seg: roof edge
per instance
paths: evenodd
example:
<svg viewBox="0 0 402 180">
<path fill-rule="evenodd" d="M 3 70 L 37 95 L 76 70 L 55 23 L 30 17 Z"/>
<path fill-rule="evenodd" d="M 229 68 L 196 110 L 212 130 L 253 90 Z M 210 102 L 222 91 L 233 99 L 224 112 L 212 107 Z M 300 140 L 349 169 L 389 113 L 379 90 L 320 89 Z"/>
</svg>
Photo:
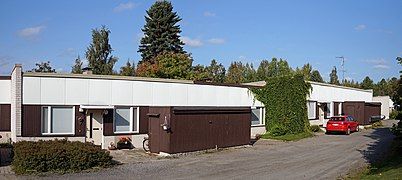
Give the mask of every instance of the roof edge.
<svg viewBox="0 0 402 180">
<path fill-rule="evenodd" d="M 190 80 L 167 79 L 159 78 L 140 77 L 128 76 L 108 75 L 96 75 L 90 74 L 92 75 L 84 74 L 77 74 L 47 73 L 42 73 L 24 72 L 22 77 L 38 77 L 59 78 L 70 78 L 91 79 L 99 79 L 114 80 L 118 80 L 139 81 L 156 82 L 173 83 L 190 84 L 194 84 L 194 82 Z"/>
</svg>

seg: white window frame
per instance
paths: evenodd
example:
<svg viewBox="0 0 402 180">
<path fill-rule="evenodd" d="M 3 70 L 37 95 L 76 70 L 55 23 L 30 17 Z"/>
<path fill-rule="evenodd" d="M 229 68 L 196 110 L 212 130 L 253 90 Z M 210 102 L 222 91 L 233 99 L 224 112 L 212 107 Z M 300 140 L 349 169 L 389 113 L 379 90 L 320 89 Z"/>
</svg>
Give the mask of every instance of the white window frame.
<svg viewBox="0 0 402 180">
<path fill-rule="evenodd" d="M 265 125 L 265 107 L 261 106 L 257 106 L 255 107 L 251 107 L 251 110 L 256 109 L 258 109 L 259 107 L 260 113 L 260 120 L 259 124 L 251 124 L 252 127 Z"/>
<path fill-rule="evenodd" d="M 319 119 L 317 116 L 317 109 L 318 111 L 317 107 L 317 103 L 319 102 L 315 101 L 307 101 L 307 115 L 309 115 L 309 103 L 314 103 L 315 104 L 314 109 L 314 118 L 312 118 L 308 117 L 308 120 L 315 120 Z"/>
<path fill-rule="evenodd" d="M 115 126 L 116 109 L 123 108 L 129 108 L 126 106 L 118 106 L 114 108 L 113 113 L 113 130 L 114 134 L 122 134 L 135 133 L 139 133 L 139 107 L 129 107 L 130 111 L 130 131 L 116 131 Z M 136 125 L 137 129 L 136 131 L 133 131 L 134 119 L 134 109 L 136 109 L 136 117 L 137 121 L 135 122 L 137 126 Z"/>
<path fill-rule="evenodd" d="M 41 134 L 44 135 L 74 135 L 75 133 L 75 107 L 73 106 L 42 106 L 41 109 Z M 55 133 L 51 132 L 52 122 L 51 111 L 52 113 L 52 107 L 61 108 L 71 108 L 73 113 L 72 114 L 72 131 L 74 132 L 68 133 Z M 48 122 L 47 133 L 44 133 L 43 124 L 43 114 L 44 108 L 48 108 L 47 116 L 48 118 Z"/>
</svg>

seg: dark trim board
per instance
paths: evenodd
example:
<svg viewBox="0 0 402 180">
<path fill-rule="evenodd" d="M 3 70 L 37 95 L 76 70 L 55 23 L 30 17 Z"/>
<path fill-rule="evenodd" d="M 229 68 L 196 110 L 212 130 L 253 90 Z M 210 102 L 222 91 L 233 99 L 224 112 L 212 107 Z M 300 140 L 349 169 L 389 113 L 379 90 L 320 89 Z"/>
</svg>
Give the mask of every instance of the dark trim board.
<svg viewBox="0 0 402 180">
<path fill-rule="evenodd" d="M 11 80 L 11 76 L 0 76 L 0 80 Z"/>
<path fill-rule="evenodd" d="M 11 104 L 0 104 L 0 131 L 11 131 Z"/>
</svg>

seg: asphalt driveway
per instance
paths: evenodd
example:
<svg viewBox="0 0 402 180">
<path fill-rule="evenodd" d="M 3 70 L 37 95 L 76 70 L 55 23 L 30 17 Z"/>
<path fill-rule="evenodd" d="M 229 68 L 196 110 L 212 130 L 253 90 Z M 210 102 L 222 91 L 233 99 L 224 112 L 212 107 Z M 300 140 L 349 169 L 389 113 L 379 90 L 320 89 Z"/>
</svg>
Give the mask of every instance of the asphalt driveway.
<svg viewBox="0 0 402 180">
<path fill-rule="evenodd" d="M 196 155 L 191 155 L 170 159 L 153 159 L 148 161 L 132 162 L 112 168 L 89 173 L 69 174 L 59 176 L 41 177 L 47 179 L 246 179 L 335 179 L 351 170 L 362 166 L 375 160 L 383 154 L 389 146 L 393 136 L 387 127 L 391 126 L 394 121 L 385 121 L 385 127 L 381 128 L 366 130 L 346 136 L 347 135 L 326 135 L 322 134 L 314 137 L 294 142 L 281 142 L 269 140 L 260 140 L 253 147 L 223 150 L 219 152 Z"/>
</svg>

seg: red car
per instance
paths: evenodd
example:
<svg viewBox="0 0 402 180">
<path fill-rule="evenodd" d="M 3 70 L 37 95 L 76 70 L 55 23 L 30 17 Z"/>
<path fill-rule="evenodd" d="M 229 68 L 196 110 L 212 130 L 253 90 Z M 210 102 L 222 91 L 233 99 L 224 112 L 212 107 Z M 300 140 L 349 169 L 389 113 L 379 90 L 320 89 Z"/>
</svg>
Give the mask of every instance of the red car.
<svg viewBox="0 0 402 180">
<path fill-rule="evenodd" d="M 348 135 L 353 131 L 354 132 L 358 132 L 359 130 L 359 125 L 357 121 L 351 116 L 333 116 L 335 117 L 331 117 L 327 124 L 326 128 L 326 132 L 328 133 L 333 132 L 343 132 Z"/>
</svg>

